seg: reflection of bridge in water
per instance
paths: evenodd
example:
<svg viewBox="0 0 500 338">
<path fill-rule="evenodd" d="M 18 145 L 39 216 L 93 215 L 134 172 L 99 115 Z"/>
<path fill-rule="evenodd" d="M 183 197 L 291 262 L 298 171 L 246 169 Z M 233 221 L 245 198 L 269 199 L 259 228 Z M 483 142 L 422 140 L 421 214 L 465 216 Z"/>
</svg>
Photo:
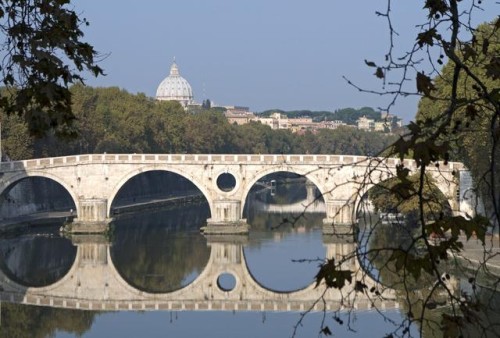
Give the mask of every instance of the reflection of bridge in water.
<svg viewBox="0 0 500 338">
<path fill-rule="evenodd" d="M 393 291 L 378 285 L 365 274 L 352 254 L 355 247 L 353 241 L 337 237 L 324 237 L 327 257 L 338 260 L 353 256 L 343 263 L 342 268 L 353 271 L 353 282 L 342 289 L 326 289 L 323 284 L 316 288 L 314 283 L 300 290 L 289 292 L 277 292 L 262 287 L 252 276 L 248 269 L 243 250 L 246 237 L 228 238 L 218 236 L 214 241 L 208 238 L 208 245 L 211 249 L 209 261 L 197 279 L 190 284 L 176 291 L 167 293 L 150 293 L 136 289 L 125 281 L 118 272 L 113 263 L 110 254 L 110 245 L 103 236 L 75 236 L 73 242 L 77 247 L 76 259 L 71 268 L 63 278 L 51 285 L 40 287 L 25 287 L 9 279 L 4 272 L 0 272 L 1 301 L 63 308 L 102 311 L 131 310 L 141 310 L 244 311 L 307 311 L 369 309 L 375 306 L 380 309 L 398 308 Z M 376 296 L 366 292 L 354 292 L 354 281 L 362 279 L 368 290 L 374 286 L 382 295 Z M 220 286 L 219 277 L 227 274 L 233 275 L 236 284 L 230 291 Z"/>
</svg>

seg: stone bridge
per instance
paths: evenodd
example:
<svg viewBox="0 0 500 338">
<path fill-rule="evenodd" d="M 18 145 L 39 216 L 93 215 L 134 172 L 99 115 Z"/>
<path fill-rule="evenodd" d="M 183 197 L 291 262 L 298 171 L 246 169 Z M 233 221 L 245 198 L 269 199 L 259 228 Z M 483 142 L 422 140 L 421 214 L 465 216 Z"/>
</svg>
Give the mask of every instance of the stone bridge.
<svg viewBox="0 0 500 338">
<path fill-rule="evenodd" d="M 344 155 L 252 155 L 132 154 L 89 154 L 63 157 L 46 158 L 4 163 L 0 164 L 0 194 L 21 179 L 36 176 L 48 178 L 62 185 L 68 192 L 75 203 L 77 217 L 72 228 L 76 232 L 96 232 L 103 231 L 111 217 L 111 205 L 119 190 L 133 177 L 149 171 L 167 171 L 181 175 L 193 183 L 203 194 L 207 200 L 210 208 L 211 218 L 207 220 L 206 233 L 236 233 L 248 231 L 248 226 L 243 218 L 243 210 L 247 195 L 254 184 L 268 174 L 279 172 L 287 172 L 303 175 L 318 188 L 325 202 L 326 215 L 324 232 L 348 232 L 355 219 L 356 208 L 361 196 L 373 185 L 394 176 L 400 160 Z M 453 211 L 458 212 L 457 191 L 459 185 L 457 171 L 465 169 L 461 163 L 449 163 L 429 170 L 439 188 L 447 198 Z M 416 171 L 416 163 L 411 160 L 405 160 L 404 165 L 412 171 Z M 223 178 L 233 183 L 229 187 L 220 185 Z"/>
<path fill-rule="evenodd" d="M 380 309 L 399 308 L 393 290 L 384 288 L 368 277 L 363 271 L 353 253 L 355 249 L 352 236 L 325 236 L 326 257 L 335 258 L 335 262 L 342 262 L 342 269 L 353 271 L 353 282 L 341 289 L 327 289 L 323 284 L 316 287 L 314 283 L 300 290 L 289 292 L 278 292 L 264 288 L 252 276 L 247 265 L 243 249 L 246 240 L 245 236 L 208 236 L 207 244 L 211 251 L 207 265 L 192 283 L 176 291 L 167 293 L 150 293 L 136 289 L 124 280 L 114 265 L 110 253 L 110 244 L 103 235 L 76 235 L 71 238 L 77 247 L 76 259 L 66 275 L 53 284 L 42 287 L 25 287 L 8 278 L 8 274 L 0 270 L 0 301 L 64 308 L 102 311 L 137 310 L 247 311 L 330 311 L 356 309 L 370 309 L 374 306 Z M 379 296 L 369 292 L 354 292 L 354 280 L 361 280 L 368 286 L 367 290 L 373 287 L 380 292 Z M 236 282 L 231 289 L 220 287 L 219 278 L 222 274 L 231 274 Z"/>
</svg>

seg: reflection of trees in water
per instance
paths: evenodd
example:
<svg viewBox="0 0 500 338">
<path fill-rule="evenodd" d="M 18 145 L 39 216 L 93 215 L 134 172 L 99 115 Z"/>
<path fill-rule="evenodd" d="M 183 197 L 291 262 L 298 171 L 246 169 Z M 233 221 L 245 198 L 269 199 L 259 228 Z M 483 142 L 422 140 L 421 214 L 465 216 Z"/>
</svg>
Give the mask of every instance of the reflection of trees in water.
<svg viewBox="0 0 500 338">
<path fill-rule="evenodd" d="M 77 336 L 81 336 L 91 328 L 95 317 L 99 313 L 94 311 L 71 310 L 9 303 L 2 303 L 1 311 L 2 323 L 0 333 L 0 337 L 10 338 L 15 337 L 31 337 L 38 338 L 55 336 L 57 332 L 63 331 Z"/>
<path fill-rule="evenodd" d="M 65 275 L 73 265 L 76 255 L 76 247 L 67 239 L 60 236 L 57 231 L 58 227 L 38 229 L 29 230 L 21 236 L 2 238 L 0 241 L 0 254 L 1 256 L 0 267 L 7 276 L 18 283 L 27 286 L 39 287 L 49 285 L 55 283 Z"/>
<path fill-rule="evenodd" d="M 404 274 L 404 270 L 397 267 L 396 261 L 391 259 L 395 249 L 399 249 L 417 254 L 413 241 L 413 228 L 406 223 L 394 224 L 395 223 L 382 224 L 376 216 L 369 214 L 360 218 L 360 238 L 369 234 L 367 243 L 360 243 L 359 253 L 365 269 L 384 286 L 395 290 L 398 301 L 410 318 L 418 323 L 425 322 L 423 329 L 424 337 L 430 332 L 437 334 L 442 332 L 434 332 L 436 323 L 440 325 L 442 306 L 446 305 L 447 295 L 442 288 L 438 290 L 433 289 L 435 282 L 433 276 L 423 273 L 417 280 L 410 274 Z M 428 301 L 435 305 L 435 309 L 427 308 L 424 312 L 424 303 Z M 428 337 L 440 337 L 433 334 Z"/>
<path fill-rule="evenodd" d="M 208 213 L 208 208 L 206 204 L 195 206 L 185 206 L 174 209 L 158 211 L 153 213 L 141 213 L 129 218 L 116 221 L 111 250 L 113 262 L 123 278 L 135 287 L 148 292 L 168 292 L 176 290 L 188 284 L 203 270 L 209 259 L 210 251 L 206 244 L 206 240 L 199 232 L 199 228 L 206 220 Z"/>
<path fill-rule="evenodd" d="M 407 223 L 391 224 L 382 224 L 376 216 L 370 215 L 364 215 L 360 220 L 360 242 L 359 253 L 364 266 L 385 286 L 394 289 L 400 304 L 411 320 L 417 323 L 422 328 L 422 337 L 443 337 L 445 332 L 458 332 L 459 326 L 463 331 L 465 337 L 477 337 L 480 330 L 488 326 L 488 333 L 484 337 L 500 335 L 500 295 L 494 291 L 483 288 L 475 287 L 476 270 L 457 269 L 456 262 L 452 260 L 441 259 L 438 264 L 443 272 L 441 279 L 448 286 L 448 290 L 437 283 L 435 276 L 428 274 L 424 271 L 416 278 L 406 269 L 397 266 L 397 260 L 390 259 L 395 250 L 404 251 L 417 257 L 427 252 L 420 249 L 414 235 L 414 227 Z M 458 299 L 466 299 L 470 301 L 478 300 L 477 307 L 472 311 L 466 307 L 461 307 Z M 443 316 L 453 316 L 453 309 L 463 317 L 459 322 L 452 320 L 444 324 Z M 363 243 L 363 237 L 369 237 L 368 242 Z M 403 264 L 411 264 L 410 259 Z M 453 305 L 449 299 L 454 299 Z M 464 287 L 471 289 L 464 291 Z"/>
</svg>

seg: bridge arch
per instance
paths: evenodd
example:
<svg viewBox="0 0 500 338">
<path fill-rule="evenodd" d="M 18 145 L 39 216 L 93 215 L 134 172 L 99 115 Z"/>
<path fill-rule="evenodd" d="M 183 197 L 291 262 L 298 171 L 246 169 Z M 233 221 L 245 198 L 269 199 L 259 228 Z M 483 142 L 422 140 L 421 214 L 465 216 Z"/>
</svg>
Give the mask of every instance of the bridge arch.
<svg viewBox="0 0 500 338">
<path fill-rule="evenodd" d="M 455 182 L 441 173 L 437 171 L 427 171 L 427 176 L 434 181 L 429 182 L 442 196 L 437 197 L 443 197 L 446 201 L 450 211 L 453 212 L 456 201 L 454 194 L 452 192 Z M 395 169 L 389 172 L 385 172 L 384 175 L 380 175 L 372 179 L 370 176 L 370 182 L 363 183 L 361 187 L 357 192 L 355 198 L 353 198 L 354 206 L 353 210 L 355 218 L 358 211 L 359 213 L 360 206 L 363 200 L 368 194 L 370 190 L 384 183 L 396 178 Z M 412 170 L 409 175 L 415 175 L 418 171 Z"/>
<path fill-rule="evenodd" d="M 265 169 L 257 172 L 251 180 L 247 182 L 243 189 L 241 197 L 241 212 L 243 213 L 247 198 L 249 193 L 251 189 L 256 183 L 258 181 L 264 177 L 271 174 L 281 172 L 285 172 L 292 173 L 306 177 L 309 180 L 317 187 L 321 194 L 324 198 L 326 203 L 326 199 L 325 197 L 327 192 L 325 186 L 319 182 L 319 180 L 316 176 L 312 175 L 310 170 L 306 170 L 297 168 L 292 166 L 287 166 L 285 167 L 281 166 L 276 168 Z M 240 216 L 243 217 L 243 214 Z"/>
<path fill-rule="evenodd" d="M 184 172 L 173 167 L 169 166 L 156 166 L 143 166 L 139 168 L 136 168 L 130 171 L 126 174 L 122 176 L 118 182 L 112 189 L 109 195 L 108 203 L 107 208 L 107 216 L 111 218 L 111 206 L 118 193 L 123 186 L 132 178 L 138 175 L 148 172 L 155 171 L 159 171 L 170 172 L 178 175 L 184 178 L 190 182 L 198 189 L 199 189 L 206 199 L 209 205 L 210 213 L 213 214 L 213 201 L 209 192 L 196 178 L 190 177 Z"/>
<path fill-rule="evenodd" d="M 56 175 L 43 171 L 35 170 L 37 171 L 22 172 L 9 177 L 0 186 L 0 196 L 8 189 L 15 184 L 23 179 L 33 177 L 41 177 L 49 179 L 57 183 L 63 187 L 65 191 L 69 194 L 75 206 L 77 215 L 79 210 L 78 197 L 74 189 L 74 186 L 66 182 L 60 177 Z"/>
</svg>

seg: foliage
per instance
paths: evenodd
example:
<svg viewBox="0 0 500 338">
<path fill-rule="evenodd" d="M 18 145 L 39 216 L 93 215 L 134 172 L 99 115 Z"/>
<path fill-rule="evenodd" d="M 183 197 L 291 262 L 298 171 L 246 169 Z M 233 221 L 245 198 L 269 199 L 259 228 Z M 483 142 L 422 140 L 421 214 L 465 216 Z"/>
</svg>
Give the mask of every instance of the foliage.
<svg viewBox="0 0 500 338">
<path fill-rule="evenodd" d="M 412 224 L 386 225 L 381 220 L 359 229 L 357 235 L 360 244 L 355 255 L 378 280 L 397 292 L 403 298 L 407 316 L 390 336 L 410 336 L 412 323 L 418 323 L 421 337 L 427 333 L 445 337 L 468 336 L 472 325 L 483 336 L 499 336 L 498 321 L 481 318 L 491 303 L 482 303 L 477 296 L 474 278 L 468 278 L 473 290 L 459 290 L 460 285 L 451 274 L 454 262 L 463 260 L 472 253 L 464 249 L 466 241 L 477 240 L 477 247 L 485 251 L 481 256 L 465 262 L 480 261 L 474 266 L 469 266 L 473 276 L 488 268 L 487 263 L 495 254 L 486 249 L 491 240 L 488 231 L 498 232 L 500 216 L 500 163 L 500 117 L 499 18 L 475 28 L 471 26 L 473 12 L 480 10 L 481 1 L 459 1 L 455 0 L 425 1 L 424 10 L 428 15 L 426 21 L 418 26 L 413 47 L 400 55 L 396 55 L 395 40 L 397 33 L 394 25 L 392 2 L 388 0 L 386 10 L 376 14 L 387 20 L 389 31 L 389 49 L 381 63 L 368 60 L 364 62 L 383 83 L 383 91 L 365 89 L 348 80 L 348 84 L 361 91 L 390 96 L 387 111 L 402 97 L 417 95 L 421 97 L 417 119 L 408 126 L 408 132 L 387 149 L 386 156 L 398 158 L 400 162 L 394 179 L 378 185 L 369 195 L 377 208 L 387 211 L 417 211 Z M 488 205 L 486 217 L 479 215 L 459 215 L 443 212 L 442 197 L 429 183 L 428 174 L 431 168 L 435 173 L 451 159 L 462 160 L 471 169 L 476 183 L 476 191 L 482 191 Z M 326 287 L 337 287 L 338 268 L 343 263 L 326 261 L 316 279 L 327 282 Z M 377 180 L 372 176 L 380 171 L 373 170 L 363 178 L 358 196 Z M 386 230 L 388 226 L 396 227 L 400 234 L 391 227 L 386 238 L 373 245 L 377 233 Z M 405 166 L 405 159 L 413 159 L 417 169 Z M 376 168 L 383 168 L 384 161 L 372 161 Z M 498 294 L 498 275 L 492 289 Z M 380 296 L 372 295 L 373 301 L 384 298 Z M 407 89 L 410 81 L 416 90 Z M 434 312 L 439 303 L 443 310 Z"/>
<path fill-rule="evenodd" d="M 10 338 L 11 337 L 48 337 L 53 336 L 60 331 L 64 331 L 81 337 L 92 325 L 95 317 L 97 313 L 92 311 L 74 310 L 52 308 L 19 304 L 2 303 L 2 321 L 9 324 L 3 326 L 0 332 L 0 337 Z"/>
<path fill-rule="evenodd" d="M 8 95 L 1 95 L 0 108 L 10 115 L 15 114 L 23 117 L 30 134 L 40 137 L 51 131 L 60 136 L 76 136 L 74 125 L 75 117 L 71 110 L 71 94 L 68 85 L 84 81 L 81 72 L 86 70 L 97 76 L 103 74 L 103 70 L 96 64 L 95 58 L 97 54 L 91 45 L 82 41 L 83 33 L 80 28 L 81 24 L 88 25 L 88 20 L 80 18 L 69 6 L 70 0 L 43 1 L 27 0 L 9 0 L 0 2 L 0 31 L 5 38 L 1 47 L 3 58 L 0 67 L 2 84 L 8 89 Z"/>
<path fill-rule="evenodd" d="M 420 177 L 416 174 L 407 177 L 405 176 L 395 177 L 376 185 L 370 189 L 368 195 L 376 210 L 386 213 L 401 213 L 410 218 L 418 219 L 420 211 L 419 207 L 420 199 L 419 191 Z M 446 198 L 436 186 L 434 180 L 429 175 L 425 175 L 421 195 L 423 202 L 423 211 L 428 219 L 437 219 L 442 218 L 445 214 L 449 215 L 451 211 Z"/>
<path fill-rule="evenodd" d="M 490 201 L 488 194 L 488 188 L 493 183 L 498 187 L 500 175 L 500 167 L 494 159 L 500 158 L 500 148 L 496 144 L 498 140 L 498 103 L 500 96 L 499 77 L 492 72 L 490 59 L 500 54 L 500 32 L 497 22 L 481 24 L 474 32 L 474 39 L 471 44 L 466 44 L 457 52 L 459 59 L 468 70 L 459 73 L 456 80 L 456 85 L 453 87 L 454 63 L 449 61 L 443 68 L 439 77 L 434 80 L 434 89 L 431 97 L 425 97 L 420 101 L 417 121 L 423 125 L 437 126 L 444 117 L 443 112 L 446 108 L 446 101 L 442 99 L 448 97 L 454 91 L 457 98 L 457 106 L 450 122 L 441 133 L 440 139 L 449 143 L 451 156 L 464 162 L 471 171 L 475 181 L 478 185 L 478 190 L 486 201 Z M 497 177 L 496 182 L 492 182 L 492 174 Z M 492 213 L 493 205 L 486 203 Z M 480 88 L 475 78 L 485 87 Z M 483 89 L 489 95 L 483 96 Z"/>
<path fill-rule="evenodd" d="M 34 153 L 33 146 L 34 140 L 28 135 L 28 127 L 20 117 L 16 115 L 9 115 L 0 112 L 0 118 L 2 122 L 1 126 L 2 150 L 2 158 L 6 159 L 15 160 L 27 159 L 32 157 Z"/>
<path fill-rule="evenodd" d="M 376 155 L 395 140 L 395 136 L 346 128 L 340 128 L 336 130 L 320 130 L 316 133 L 307 132 L 303 135 L 295 134 L 288 130 L 273 130 L 268 126 L 254 122 L 240 126 L 229 124 L 223 113 L 216 109 L 201 109 L 195 114 L 187 112 L 175 101 L 156 101 L 141 94 L 132 94 L 116 87 L 102 88 L 93 88 L 79 84 L 71 87 L 72 103 L 72 110 L 76 118 L 74 125 L 79 134 L 78 138 L 70 141 L 61 139 L 53 132 L 48 132 L 44 138 L 33 139 L 29 134 L 28 125 L 19 118 L 13 115 L 4 118 L 4 133 L 2 137 L 5 152 L 12 159 L 20 159 L 88 153 L 252 153 L 260 154 L 273 153 L 290 153 Z"/>
</svg>

